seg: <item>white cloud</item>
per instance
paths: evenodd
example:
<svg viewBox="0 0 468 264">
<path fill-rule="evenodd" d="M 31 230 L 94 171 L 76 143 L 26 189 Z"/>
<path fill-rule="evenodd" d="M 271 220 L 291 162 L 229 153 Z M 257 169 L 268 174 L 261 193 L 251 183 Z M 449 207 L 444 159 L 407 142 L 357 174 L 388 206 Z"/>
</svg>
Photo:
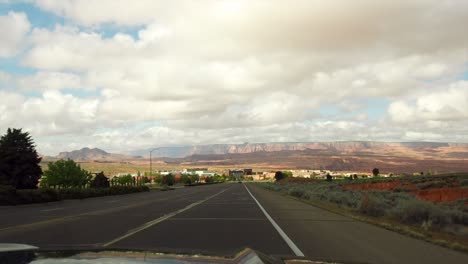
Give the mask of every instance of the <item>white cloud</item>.
<svg viewBox="0 0 468 264">
<path fill-rule="evenodd" d="M 88 26 L 104 23 L 116 23 L 122 25 L 136 25 L 149 23 L 154 19 L 155 13 L 161 12 L 160 9 L 165 4 L 158 1 L 148 0 L 143 0 L 128 2 L 129 1 L 112 0 L 90 1 L 61 0 L 57 1 L 53 0 L 36 0 L 36 4 L 43 9 L 65 17 L 69 18 L 78 23 Z"/>
<path fill-rule="evenodd" d="M 0 83 L 8 82 L 11 78 L 11 75 L 8 73 L 1 71 L 0 72 Z"/>
<path fill-rule="evenodd" d="M 43 93 L 41 97 L 25 97 L 13 92 L 0 91 L 0 104 L 2 109 L 0 117 L 1 122 L 0 131 L 4 131 L 8 127 L 21 127 L 32 132 L 39 136 L 50 135 L 58 135 L 70 133 L 78 134 L 95 129 L 97 125 L 96 118 L 96 114 L 98 103 L 98 99 L 80 99 L 70 95 L 65 95 L 57 91 L 48 91 Z"/>
<path fill-rule="evenodd" d="M 466 69 L 467 39 L 464 27 L 454 26 L 468 24 L 466 13 L 468 2 L 452 1 L 329 1 L 297 0 L 294 4 L 284 1 L 123 1 L 37 0 L 36 4 L 45 11 L 64 17 L 66 22 L 52 29 L 35 27 L 27 37 L 28 48 L 20 58 L 20 65 L 38 70 L 32 75 L 6 74 L 0 77 L 6 85 L 19 89 L 14 92 L 3 92 L 17 107 L 8 102 L 2 105 L 2 125 L 26 126 L 40 136 L 48 151 L 63 146 L 66 138 L 68 147 L 98 144 L 110 148 L 121 145 L 123 149 L 145 146 L 155 141 L 176 144 L 238 142 L 332 140 L 411 140 L 424 139 L 445 140 L 453 137 L 460 139 L 467 135 L 463 120 L 468 118 L 466 110 L 466 82 L 456 80 Z M 376 121 L 369 106 L 373 100 L 390 103 L 387 115 Z M 103 33 L 110 25 L 113 30 L 138 28 L 137 37 L 119 32 L 112 36 Z M 338 114 L 324 117 L 319 113 L 322 105 L 337 108 Z M 91 96 L 77 96 L 79 89 L 101 91 Z M 46 137 L 51 134 L 56 135 L 62 145 L 53 145 Z M 21 49 L 11 43 L 8 54 L 15 54 Z M 32 90 L 40 93 L 39 97 L 22 96 Z M 30 26 L 21 35 L 17 43 L 23 43 Z M 145 124 L 159 123 L 148 128 Z M 154 137 L 164 134 L 162 140 Z"/>
<path fill-rule="evenodd" d="M 30 24 L 27 17 L 25 13 L 18 13 L 11 11 L 6 15 L 0 17 L 0 34 L 1 38 L 0 45 L 0 58 L 5 57 L 10 57 L 16 55 L 24 45 L 25 35 L 29 32 L 30 28 Z"/>
<path fill-rule="evenodd" d="M 393 102 L 389 107 L 389 114 L 393 121 L 403 123 L 421 122 L 430 121 L 437 121 L 458 122 L 468 120 L 468 81 L 459 81 L 443 89 L 428 93 L 413 100 L 414 103 L 402 101 Z"/>
<path fill-rule="evenodd" d="M 57 72 L 47 72 L 41 71 L 33 75 L 27 76 L 21 76 L 16 79 L 18 87 L 24 90 L 39 90 L 43 91 L 52 90 L 71 89 L 75 89 L 82 88 L 82 85 L 80 77 L 74 74 L 69 73 Z"/>
</svg>

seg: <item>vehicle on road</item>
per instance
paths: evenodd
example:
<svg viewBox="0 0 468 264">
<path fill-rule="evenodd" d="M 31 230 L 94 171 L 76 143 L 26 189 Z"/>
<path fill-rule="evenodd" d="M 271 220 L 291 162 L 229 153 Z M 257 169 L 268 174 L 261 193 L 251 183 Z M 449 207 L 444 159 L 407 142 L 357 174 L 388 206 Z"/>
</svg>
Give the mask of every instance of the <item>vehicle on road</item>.
<svg viewBox="0 0 468 264">
<path fill-rule="evenodd" d="M 0 244 L 0 263 L 20 263 L 43 264 L 49 263 L 60 264 L 78 263 L 83 264 L 119 263 L 126 264 L 153 263 L 169 263 L 173 264 L 194 263 L 253 263 L 258 264 L 281 263 L 319 263 L 326 264 L 327 262 L 310 260 L 302 258 L 298 259 L 290 258 L 283 258 L 268 256 L 260 252 L 247 248 L 230 257 L 222 256 L 183 255 L 172 253 L 162 253 L 147 251 L 128 251 L 122 250 L 118 251 L 112 250 L 95 251 L 87 250 L 80 251 L 76 250 L 70 251 L 41 251 L 38 247 L 22 244 Z"/>
</svg>

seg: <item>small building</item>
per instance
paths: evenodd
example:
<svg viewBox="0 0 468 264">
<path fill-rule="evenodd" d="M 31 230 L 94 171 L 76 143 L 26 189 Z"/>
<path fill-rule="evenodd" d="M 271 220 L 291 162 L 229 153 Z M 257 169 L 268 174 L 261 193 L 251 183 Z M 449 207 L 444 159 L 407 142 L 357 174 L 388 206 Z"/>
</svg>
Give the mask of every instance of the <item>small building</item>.
<svg viewBox="0 0 468 264">
<path fill-rule="evenodd" d="M 197 172 L 202 171 L 208 171 L 208 168 L 185 168 L 182 172 L 185 174 L 197 174 Z"/>
<path fill-rule="evenodd" d="M 243 171 L 244 175 L 253 175 L 253 170 L 249 168 L 244 168 Z"/>
<path fill-rule="evenodd" d="M 243 177 L 244 175 L 244 170 L 236 169 L 229 169 L 228 171 L 228 175 L 231 177 Z"/>
</svg>

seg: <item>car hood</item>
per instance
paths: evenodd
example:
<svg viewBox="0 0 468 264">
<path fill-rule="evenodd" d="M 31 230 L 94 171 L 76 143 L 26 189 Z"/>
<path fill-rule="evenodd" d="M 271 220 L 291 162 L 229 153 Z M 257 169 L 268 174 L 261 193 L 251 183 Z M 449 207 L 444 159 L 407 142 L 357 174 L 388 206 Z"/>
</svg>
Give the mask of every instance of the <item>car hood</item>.
<svg viewBox="0 0 468 264">
<path fill-rule="evenodd" d="M 331 263 L 327 262 L 310 260 L 303 258 L 281 258 L 269 256 L 249 248 L 242 250 L 233 257 L 197 255 L 170 254 L 147 251 L 103 250 L 99 251 L 81 250 L 69 250 L 65 251 L 41 250 L 37 247 L 29 245 L 19 244 L 0 244 L 0 263 L 9 263 L 56 264 L 109 264 L 113 263 L 126 264 L 159 263 L 163 264 L 196 263 L 240 263 L 251 264 L 286 263 L 290 264 L 297 263 Z"/>
</svg>

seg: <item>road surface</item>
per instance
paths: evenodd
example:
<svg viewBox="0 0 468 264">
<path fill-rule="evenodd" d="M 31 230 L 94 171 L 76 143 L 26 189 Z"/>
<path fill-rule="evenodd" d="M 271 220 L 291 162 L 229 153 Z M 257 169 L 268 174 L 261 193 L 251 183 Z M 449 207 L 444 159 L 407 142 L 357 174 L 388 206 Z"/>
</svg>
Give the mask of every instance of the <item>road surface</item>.
<svg viewBox="0 0 468 264">
<path fill-rule="evenodd" d="M 332 213 L 257 187 L 252 184 L 227 183 L 178 189 L 173 191 L 143 193 L 93 198 L 81 200 L 70 200 L 45 204 L 4 207 L 0 207 L 0 243 L 26 243 L 45 249 L 128 249 L 149 250 L 161 252 L 206 254 L 231 256 L 248 246 L 270 256 L 287 257 L 304 255 L 315 260 L 336 261 L 349 263 L 468 263 L 468 255 L 411 238 L 365 223 Z"/>
</svg>

